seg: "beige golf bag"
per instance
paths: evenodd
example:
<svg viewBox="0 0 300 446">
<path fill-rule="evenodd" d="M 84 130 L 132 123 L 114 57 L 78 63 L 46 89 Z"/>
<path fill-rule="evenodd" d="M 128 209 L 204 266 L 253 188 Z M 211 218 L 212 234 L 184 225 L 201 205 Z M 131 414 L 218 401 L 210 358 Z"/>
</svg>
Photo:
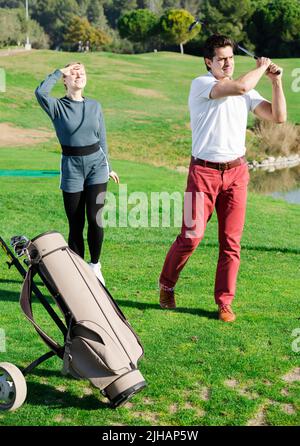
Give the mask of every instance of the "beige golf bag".
<svg viewBox="0 0 300 446">
<path fill-rule="evenodd" d="M 51 351 L 24 370 L 23 374 L 28 373 L 34 367 L 47 358 L 56 354 L 63 360 L 63 373 L 69 373 L 77 379 L 87 379 L 109 399 L 111 407 L 116 407 L 124 403 L 133 395 L 142 389 L 146 384 L 144 379 L 137 367 L 137 363 L 143 354 L 143 349 L 139 340 L 128 322 L 108 291 L 97 278 L 87 263 L 70 249 L 61 234 L 57 232 L 48 232 L 38 236 L 27 243 L 25 249 L 28 258 L 27 262 L 29 266 L 22 289 L 20 299 L 21 308 Z M 37 295 L 33 278 L 37 272 L 40 276 L 63 314 L 66 324 L 64 325 L 51 308 L 49 304 L 42 302 L 48 311 L 64 334 L 64 345 L 60 345 L 44 332 L 34 319 L 32 311 L 31 299 L 33 291 Z"/>
</svg>

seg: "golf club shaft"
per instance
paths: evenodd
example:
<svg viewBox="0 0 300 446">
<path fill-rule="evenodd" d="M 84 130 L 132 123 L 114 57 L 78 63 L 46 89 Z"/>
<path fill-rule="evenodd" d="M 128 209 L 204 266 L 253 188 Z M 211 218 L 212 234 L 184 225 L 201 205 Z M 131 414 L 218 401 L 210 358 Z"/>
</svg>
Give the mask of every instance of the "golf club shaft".
<svg viewBox="0 0 300 446">
<path fill-rule="evenodd" d="M 257 56 L 246 49 L 242 47 L 239 45 L 237 45 L 238 48 L 246 54 L 250 56 L 251 57 L 252 57 L 257 60 L 258 58 L 259 60 L 258 56 Z M 281 74 L 281 72 L 282 71 L 278 70 L 274 73 L 277 75 Z M 266 71 L 270 71 L 269 67 Z"/>
<path fill-rule="evenodd" d="M 237 48 L 244 52 L 244 53 L 257 60 L 259 57 L 254 54 L 246 49 L 239 45 L 237 45 Z M 198 19 L 197 19 L 190 25 L 189 29 L 190 33 L 196 25 L 199 24 L 204 25 L 202 26 L 206 27 L 206 24 Z M 277 75 L 281 74 L 281 70 L 277 70 L 275 74 Z M 268 68 L 266 71 L 270 71 Z"/>
</svg>

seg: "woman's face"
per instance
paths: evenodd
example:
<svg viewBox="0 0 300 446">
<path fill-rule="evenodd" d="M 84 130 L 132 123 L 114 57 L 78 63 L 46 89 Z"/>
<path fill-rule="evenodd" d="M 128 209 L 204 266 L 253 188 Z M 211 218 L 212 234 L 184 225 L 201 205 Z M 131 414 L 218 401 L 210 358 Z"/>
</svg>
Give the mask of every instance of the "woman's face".
<svg viewBox="0 0 300 446">
<path fill-rule="evenodd" d="M 74 64 L 69 67 L 70 69 L 68 74 L 64 76 L 64 83 L 66 86 L 68 91 L 69 90 L 82 90 L 86 85 L 87 80 L 84 65 L 80 64 Z"/>
</svg>

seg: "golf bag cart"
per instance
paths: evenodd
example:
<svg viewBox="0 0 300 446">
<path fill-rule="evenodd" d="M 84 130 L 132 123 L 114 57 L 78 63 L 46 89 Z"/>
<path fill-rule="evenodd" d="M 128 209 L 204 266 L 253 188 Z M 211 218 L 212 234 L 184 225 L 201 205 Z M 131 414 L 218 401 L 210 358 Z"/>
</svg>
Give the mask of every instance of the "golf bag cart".
<svg viewBox="0 0 300 446">
<path fill-rule="evenodd" d="M 21 309 L 50 350 L 21 371 L 14 364 L 0 361 L 0 410 L 14 410 L 21 406 L 26 398 L 27 389 L 25 376 L 41 363 L 56 355 L 63 361 L 63 374 L 69 374 L 78 379 L 87 379 L 109 399 L 111 409 L 118 407 L 147 385 L 136 364 L 143 354 L 143 348 L 137 336 L 107 289 L 97 278 L 87 263 L 70 249 L 60 233 L 54 231 L 44 233 L 30 240 L 23 236 L 12 237 L 11 242 L 15 255 L 0 236 L 0 245 L 9 258 L 8 267 L 15 266 L 24 279 L 20 297 Z M 32 292 L 51 317 L 63 335 L 64 344 L 60 345 L 48 335 L 36 322 L 32 310 Z M 60 318 L 33 280 L 36 275 L 40 277 L 59 309 L 62 316 Z M 24 266 L 17 258 L 25 255 Z"/>
</svg>

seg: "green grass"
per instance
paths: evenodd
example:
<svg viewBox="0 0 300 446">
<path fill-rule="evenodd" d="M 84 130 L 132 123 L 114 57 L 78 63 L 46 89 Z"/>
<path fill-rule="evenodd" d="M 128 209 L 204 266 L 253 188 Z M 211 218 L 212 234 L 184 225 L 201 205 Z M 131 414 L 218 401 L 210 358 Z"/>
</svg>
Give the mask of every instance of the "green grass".
<svg viewBox="0 0 300 446">
<path fill-rule="evenodd" d="M 1 65 L 6 71 L 7 93 L 0 95 L 1 116 L 0 121 L 7 121 L 23 127 L 32 128 L 39 127 L 52 129 L 51 123 L 47 115 L 42 111 L 33 94 L 35 88 L 49 73 L 63 66 L 69 61 L 80 59 L 86 65 L 88 78 L 85 94 L 99 100 L 102 104 L 106 121 L 110 151 L 113 159 L 128 159 L 136 161 L 150 162 L 156 165 L 175 166 L 179 164 L 186 164 L 186 160 L 190 153 L 191 137 L 187 100 L 192 79 L 207 72 L 201 58 L 192 56 L 161 52 L 138 55 L 120 55 L 109 53 L 75 54 L 42 50 L 29 54 L 1 58 Z M 291 86 L 295 79 L 292 75 L 295 68 L 299 67 L 300 59 L 282 59 L 277 61 L 284 69 L 284 88 L 288 105 L 288 120 L 299 124 L 298 94 L 292 91 Z M 254 61 L 250 57 L 236 56 L 235 77 L 255 67 Z M 257 89 L 266 99 L 271 99 L 271 83 L 265 76 L 259 83 Z M 61 96 L 66 93 L 60 81 L 52 93 Z M 253 124 L 253 118 L 250 114 L 249 125 Z M 248 134 L 248 141 L 251 145 L 252 136 Z M 57 147 L 57 143 L 53 139 L 53 147 Z"/>
<path fill-rule="evenodd" d="M 132 399 L 131 403 L 114 411 L 109 409 L 104 398 L 85 381 L 78 381 L 60 374 L 61 362 L 53 357 L 27 376 L 28 394 L 26 403 L 14 413 L 0 413 L 0 425 L 245 425 L 264 408 L 264 423 L 271 425 L 300 425 L 300 381 L 286 383 L 282 377 L 299 366 L 299 354 L 292 350 L 292 331 L 299 326 L 299 267 L 300 241 L 299 226 L 300 208 L 272 198 L 249 193 L 240 270 L 234 307 L 238 320 L 232 325 L 221 324 L 216 318 L 216 308 L 213 297 L 214 277 L 218 254 L 216 215 L 209 222 L 204 239 L 181 274 L 177 289 L 178 310 L 171 312 L 161 310 L 158 305 L 157 281 L 167 251 L 178 232 L 178 228 L 106 228 L 102 255 L 103 271 L 109 288 L 141 339 L 145 350 L 145 356 L 138 365 L 149 386 Z M 150 165 L 188 163 L 190 134 L 184 123 L 189 122 L 186 101 L 191 78 L 203 72 L 202 61 L 194 57 L 159 53 L 139 56 L 119 56 L 111 54 L 80 55 L 80 59 L 87 64 L 89 76 L 87 95 L 98 98 L 102 102 L 105 113 L 114 168 L 128 187 L 128 192 L 141 191 L 149 194 L 153 191 L 183 192 L 187 176 L 166 168 Z M 57 178 L 32 178 L 0 177 L 0 234 L 8 241 L 12 235 L 23 234 L 32 237 L 47 230 L 59 230 L 67 238 L 68 230 Z M 66 54 L 44 51 L 25 56 L 5 57 L 1 62 L 8 72 L 8 92 L 1 96 L 1 121 L 8 121 L 27 128 L 52 127 L 31 96 L 34 88 L 46 73 L 75 57 Z M 8 361 L 24 367 L 47 350 L 19 309 L 18 300 L 22 281 L 15 269 L 7 270 L 4 253 L 0 251 L 0 328 L 5 329 L 7 351 L 0 354 L 0 361 Z M 0 148 L 1 169 L 59 169 L 58 143 L 54 140 L 35 146 Z M 35 302 L 33 308 L 37 319 L 50 334 L 56 337 L 56 330 L 40 304 Z M 161 93 L 161 98 L 136 96 L 127 90 L 128 86 L 151 89 Z M 237 70 L 242 73 L 254 63 L 249 58 L 238 58 Z M 297 61 L 283 60 L 287 74 Z M 264 80 L 259 91 L 267 96 L 270 88 Z M 118 199 L 118 187 L 110 182 L 109 189 Z M 297 120 L 297 111 L 291 107 L 290 119 Z M 287 404 L 292 410 L 290 415 L 284 410 Z M 62 94 L 62 87 L 55 92 Z"/>
<path fill-rule="evenodd" d="M 203 241 L 183 271 L 178 286 L 178 310 L 171 312 L 160 311 L 157 301 L 157 280 L 166 252 L 177 233 L 178 228 L 107 228 L 102 258 L 104 273 L 109 288 L 142 340 L 145 350 L 145 357 L 140 363 L 140 369 L 149 384 L 143 392 L 135 396 L 130 406 L 111 411 L 97 390 L 88 395 L 89 384 L 61 376 L 59 359 L 54 358 L 43 364 L 27 377 L 28 395 L 26 404 L 16 412 L 0 414 L 0 424 L 5 425 L 202 425 L 245 425 L 265 403 L 267 424 L 299 424 L 300 382 L 287 384 L 281 378 L 299 364 L 299 355 L 291 350 L 291 332 L 299 326 L 299 207 L 271 199 L 250 194 L 247 220 L 243 241 L 242 259 L 234 308 L 238 316 L 236 323 L 227 326 L 216 319 L 216 309 L 213 299 L 214 274 L 218 253 L 216 237 L 217 225 L 215 215 L 209 224 Z M 54 228 L 67 236 L 67 227 L 57 179 L 30 179 L 0 178 L 1 234 L 7 240 L 14 234 L 24 233 L 30 237 Z M 1 253 L 0 300 L 1 327 L 5 328 L 7 336 L 7 352 L 1 354 L 1 361 L 10 361 L 22 367 L 47 350 L 17 307 L 21 281 L 15 269 L 7 270 L 3 253 Z M 115 161 L 115 166 L 124 183 L 128 184 L 128 193 L 137 190 L 147 192 L 164 190 L 183 191 L 186 176 L 164 169 L 123 161 Z M 35 303 L 34 308 L 37 318 L 49 333 L 56 334 L 51 322 L 39 304 Z M 291 404 L 297 412 L 288 416 L 282 410 L 283 404 Z M 238 384 L 236 388 L 228 388 L 224 381 L 235 379 Z M 117 186 L 110 183 L 110 191 L 117 195 Z M 33 150 L 27 150 L 23 161 L 30 157 Z M 54 168 L 59 156 L 52 163 L 48 162 L 48 168 Z M 283 388 L 289 391 L 288 397 L 281 394 Z M 203 400 L 203 392 L 208 394 Z"/>
</svg>

